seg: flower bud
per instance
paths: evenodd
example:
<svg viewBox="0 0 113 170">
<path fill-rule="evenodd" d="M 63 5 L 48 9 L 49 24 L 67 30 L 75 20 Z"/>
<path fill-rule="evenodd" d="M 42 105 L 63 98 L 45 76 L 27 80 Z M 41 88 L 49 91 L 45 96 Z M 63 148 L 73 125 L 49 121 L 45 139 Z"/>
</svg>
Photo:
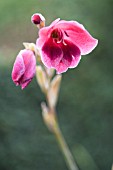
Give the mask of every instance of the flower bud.
<svg viewBox="0 0 113 170">
<path fill-rule="evenodd" d="M 14 64 L 12 72 L 12 79 L 17 86 L 20 85 L 23 90 L 31 81 L 35 74 L 36 68 L 36 59 L 34 54 L 31 50 L 23 49 L 25 50 L 21 50 L 17 56 L 17 57 Z"/>
<path fill-rule="evenodd" d="M 60 85 L 61 80 L 62 76 L 60 75 L 56 75 L 58 76 L 55 76 L 50 85 L 50 87 L 48 91 L 48 97 L 49 103 L 52 109 L 53 108 L 55 107 L 57 102 L 58 96 Z"/>
<path fill-rule="evenodd" d="M 49 86 L 48 80 L 44 71 L 42 67 L 43 66 L 36 66 L 36 78 L 39 85 L 41 89 L 45 94 Z"/>
<path fill-rule="evenodd" d="M 36 13 L 32 15 L 31 20 L 33 24 L 37 25 L 37 26 L 39 29 L 44 27 L 45 25 L 45 19 L 43 15 L 39 13 Z"/>
</svg>

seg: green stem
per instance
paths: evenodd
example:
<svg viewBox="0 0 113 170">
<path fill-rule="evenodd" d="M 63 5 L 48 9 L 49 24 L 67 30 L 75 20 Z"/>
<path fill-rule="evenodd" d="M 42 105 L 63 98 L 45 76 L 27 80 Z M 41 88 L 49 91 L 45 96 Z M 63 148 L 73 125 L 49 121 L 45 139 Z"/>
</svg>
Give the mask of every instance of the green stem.
<svg viewBox="0 0 113 170">
<path fill-rule="evenodd" d="M 76 163 L 75 162 L 73 157 L 65 140 L 57 123 L 56 123 L 55 127 L 53 131 L 54 134 L 60 147 L 65 159 L 67 165 L 70 170 L 79 170 Z"/>
</svg>

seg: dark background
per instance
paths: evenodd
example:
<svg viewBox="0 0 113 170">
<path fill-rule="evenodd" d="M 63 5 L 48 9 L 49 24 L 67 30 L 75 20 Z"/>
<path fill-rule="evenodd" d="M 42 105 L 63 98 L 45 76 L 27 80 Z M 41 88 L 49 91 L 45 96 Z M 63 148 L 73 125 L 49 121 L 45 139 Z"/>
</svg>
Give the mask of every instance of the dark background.
<svg viewBox="0 0 113 170">
<path fill-rule="evenodd" d="M 13 64 L 17 54 L 23 48 L 22 43 L 25 42 L 35 42 L 38 35 L 36 27 L 32 25 L 30 19 L 32 14 L 36 12 L 42 13 L 46 19 L 46 25 L 50 24 L 55 19 L 59 17 L 66 20 L 75 20 L 83 24 L 92 35 L 99 40 L 99 46 L 90 54 L 83 57 L 78 67 L 74 69 L 70 69 L 68 72 L 63 74 L 63 77 L 59 99 L 57 107 L 59 123 L 69 146 L 72 151 L 79 166 L 80 170 L 110 170 L 113 162 L 113 0 L 61 0 L 29 0 L 25 1 L 11 0 L 0 0 L 0 170 L 49 170 L 65 170 L 67 169 L 61 153 L 58 147 L 54 137 L 47 129 L 44 124 L 42 119 L 40 105 L 44 98 L 34 78 L 31 84 L 23 91 L 18 87 L 15 86 L 11 79 L 11 73 Z"/>
</svg>

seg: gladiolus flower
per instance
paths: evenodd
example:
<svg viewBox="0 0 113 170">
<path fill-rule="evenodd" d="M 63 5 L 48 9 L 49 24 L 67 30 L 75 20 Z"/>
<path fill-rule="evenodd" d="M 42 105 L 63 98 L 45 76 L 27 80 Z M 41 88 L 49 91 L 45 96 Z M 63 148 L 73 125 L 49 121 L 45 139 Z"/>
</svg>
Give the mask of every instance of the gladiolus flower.
<svg viewBox="0 0 113 170">
<path fill-rule="evenodd" d="M 21 50 L 18 55 L 15 61 L 12 72 L 12 79 L 17 86 L 20 85 L 23 90 L 31 81 L 35 74 L 36 68 L 36 61 L 35 56 L 33 52 L 33 51 L 25 49 L 23 50 Z"/>
<path fill-rule="evenodd" d="M 89 33 L 84 27 L 84 26 L 75 21 L 66 21 L 58 19 L 57 19 L 53 22 L 52 22 L 50 26 L 44 27 L 39 31 L 39 37 L 37 40 L 36 45 L 40 52 L 42 61 L 46 67 L 56 69 L 58 74 L 65 72 L 69 69 L 67 68 L 74 68 L 78 65 L 79 61 L 80 63 L 81 55 L 85 55 L 90 53 L 97 45 L 98 44 L 98 40 L 92 37 Z"/>
</svg>

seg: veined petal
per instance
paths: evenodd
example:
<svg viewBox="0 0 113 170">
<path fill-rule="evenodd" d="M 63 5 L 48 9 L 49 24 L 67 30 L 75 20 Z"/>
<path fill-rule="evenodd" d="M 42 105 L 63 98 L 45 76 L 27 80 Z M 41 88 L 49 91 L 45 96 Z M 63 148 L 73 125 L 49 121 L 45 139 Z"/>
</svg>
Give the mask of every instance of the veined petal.
<svg viewBox="0 0 113 170">
<path fill-rule="evenodd" d="M 82 30 L 85 30 L 84 26 L 76 21 L 69 21 L 61 20 L 57 23 L 56 27 L 60 28 L 66 31 L 67 30 L 72 30 L 76 32 L 81 33 Z"/>
<path fill-rule="evenodd" d="M 36 41 L 36 45 L 38 49 L 42 48 L 42 47 L 48 38 L 48 35 L 50 31 L 50 26 L 46 27 L 45 27 L 39 30 L 39 37 Z"/>
<path fill-rule="evenodd" d="M 14 63 L 13 69 L 12 72 L 12 79 L 15 83 L 17 86 L 19 83 L 19 81 L 22 76 L 23 75 L 25 71 L 25 67 L 23 58 L 21 54 L 21 52 L 24 50 L 20 51 L 20 52 L 17 57 Z"/>
<path fill-rule="evenodd" d="M 67 71 L 68 69 L 67 65 L 61 60 L 59 64 L 57 65 L 55 69 L 56 69 L 58 75 L 59 74 L 60 74 Z"/>
<path fill-rule="evenodd" d="M 55 68 L 59 63 L 63 56 L 63 54 L 62 50 L 58 44 L 54 43 L 52 39 L 51 38 L 47 40 L 43 46 L 41 50 L 41 53 L 42 61 L 45 65 L 47 67 L 51 68 L 51 67 Z"/>
<path fill-rule="evenodd" d="M 69 41 L 67 41 L 68 47 L 69 48 L 72 59 L 71 63 L 69 67 L 70 68 L 74 68 L 79 64 L 81 57 L 81 52 L 79 48 L 73 43 Z"/>
<path fill-rule="evenodd" d="M 77 66 L 80 61 L 81 57 L 81 52 L 79 48 L 74 44 L 68 40 L 63 40 L 65 41 L 65 45 L 63 47 L 63 52 L 64 56 L 63 54 L 63 60 L 62 58 L 63 63 L 67 65 L 69 68 L 73 68 Z"/>
<path fill-rule="evenodd" d="M 23 81 L 27 79 L 29 80 L 29 79 L 33 78 L 34 75 L 36 71 L 36 60 L 35 56 L 33 52 L 29 50 L 26 50 L 24 54 L 23 52 L 23 58 L 25 66 L 25 72 L 24 76 Z"/>
<path fill-rule="evenodd" d="M 81 54 L 84 55 L 88 54 L 89 53 L 97 46 L 98 42 L 98 40 L 92 37 L 89 33 L 84 27 L 83 25 L 78 23 L 79 22 L 71 21 L 59 21 L 59 23 L 55 26 L 58 27 L 59 27 L 65 31 L 68 36 L 70 40 L 71 41 L 81 50 Z"/>
<path fill-rule="evenodd" d="M 58 74 L 60 74 L 67 71 L 69 67 L 70 68 L 73 68 L 77 66 L 80 61 L 81 57 L 81 53 L 79 48 L 74 44 L 71 42 L 67 40 L 64 40 L 64 44 L 62 46 L 63 53 L 63 57 L 60 62 L 55 68 L 56 69 Z"/>
<path fill-rule="evenodd" d="M 70 38 L 72 41 L 74 43 L 78 46 L 81 51 L 81 55 L 85 55 L 90 53 L 97 45 L 98 44 L 98 40 L 94 38 L 86 31 L 85 32 L 80 34 L 81 33 L 77 34 L 79 33 L 73 33 L 72 31 L 68 31 L 68 33 L 70 37 Z M 71 38 L 72 37 L 74 38 Z"/>
</svg>

